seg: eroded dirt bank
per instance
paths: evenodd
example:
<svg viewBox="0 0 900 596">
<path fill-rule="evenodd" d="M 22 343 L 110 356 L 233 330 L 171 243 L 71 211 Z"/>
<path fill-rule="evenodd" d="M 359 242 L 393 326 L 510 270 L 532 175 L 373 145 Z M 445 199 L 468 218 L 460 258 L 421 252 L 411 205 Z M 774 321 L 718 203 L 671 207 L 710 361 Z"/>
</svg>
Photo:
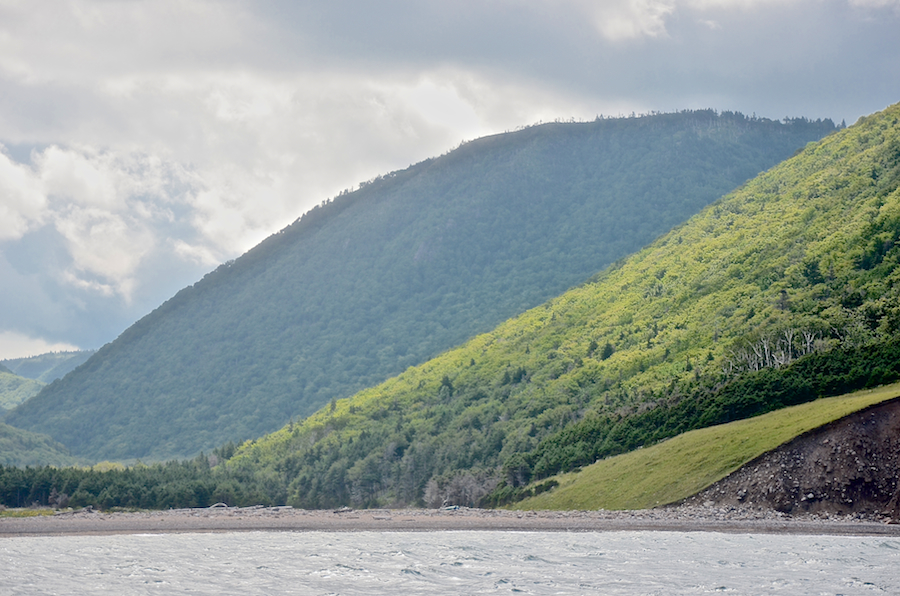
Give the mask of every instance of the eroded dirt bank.
<svg viewBox="0 0 900 596">
<path fill-rule="evenodd" d="M 754 509 L 761 508 L 794 515 L 802 513 L 847 515 L 856 514 L 900 522 L 900 491 L 897 483 L 900 472 L 900 398 L 872 407 L 803 435 L 747 464 L 731 475 L 684 502 L 691 505 Z"/>
</svg>

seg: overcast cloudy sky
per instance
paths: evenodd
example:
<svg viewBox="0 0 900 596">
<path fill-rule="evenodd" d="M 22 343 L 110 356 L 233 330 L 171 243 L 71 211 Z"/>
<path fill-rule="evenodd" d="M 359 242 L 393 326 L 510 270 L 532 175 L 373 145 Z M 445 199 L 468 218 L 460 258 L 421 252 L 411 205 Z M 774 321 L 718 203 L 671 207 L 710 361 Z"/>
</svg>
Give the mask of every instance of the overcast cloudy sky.
<svg viewBox="0 0 900 596">
<path fill-rule="evenodd" d="M 541 121 L 709 107 L 774 118 L 802 116 L 848 122 L 900 101 L 900 0 L 386 0 L 276 1 L 130 0 L 0 1 L 0 358 L 29 355 L 51 349 L 98 348 L 180 289 L 299 217 L 308 208 L 359 182 L 445 152 L 465 140 Z"/>
</svg>

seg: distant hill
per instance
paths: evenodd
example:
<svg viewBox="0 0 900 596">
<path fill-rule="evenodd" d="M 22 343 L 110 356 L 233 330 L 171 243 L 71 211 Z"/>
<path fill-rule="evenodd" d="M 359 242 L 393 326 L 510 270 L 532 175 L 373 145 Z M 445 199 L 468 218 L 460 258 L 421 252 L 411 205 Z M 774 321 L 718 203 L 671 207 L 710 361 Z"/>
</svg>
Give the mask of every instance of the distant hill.
<svg viewBox="0 0 900 596">
<path fill-rule="evenodd" d="M 26 358 L 0 360 L 0 414 L 11 409 L 37 394 L 48 383 L 60 378 L 84 362 L 92 355 L 95 351 L 79 351 L 75 352 L 54 352 Z"/>
<path fill-rule="evenodd" d="M 11 372 L 19 376 L 39 381 L 43 384 L 47 384 L 66 375 L 70 371 L 82 364 L 96 352 L 93 350 L 81 350 L 83 351 L 52 352 L 30 357 L 0 360 L 0 366 L 6 367 Z"/>
<path fill-rule="evenodd" d="M 233 475 L 274 480 L 272 492 L 295 506 L 312 507 L 453 503 L 504 502 L 531 481 L 699 428 L 900 379 L 900 107 L 899 103 L 825 139 L 742 186 L 636 254 L 613 265 L 590 281 L 382 384 L 335 403 L 303 421 L 241 447 L 227 465 Z"/>
<path fill-rule="evenodd" d="M 71 456 L 63 446 L 52 440 L 49 436 L 33 433 L 12 427 L 6 424 L 0 423 L 0 465 L 21 467 L 38 465 L 71 466 L 83 463 L 80 459 Z"/>
<path fill-rule="evenodd" d="M 44 387 L 43 383 L 30 379 L 16 375 L 0 364 L 0 415 L 5 410 L 9 410 L 35 395 Z"/>
<path fill-rule="evenodd" d="M 567 289 L 657 237 L 736 186 L 834 130 L 833 123 L 800 119 L 777 122 L 730 113 L 702 111 L 577 123 L 554 123 L 472 141 L 445 155 L 380 178 L 315 209 L 235 261 L 226 264 L 177 295 L 100 350 L 83 365 L 9 414 L 8 423 L 51 435 L 81 456 L 93 459 L 157 459 L 192 455 L 229 441 L 255 437 L 423 361 Z"/>
</svg>

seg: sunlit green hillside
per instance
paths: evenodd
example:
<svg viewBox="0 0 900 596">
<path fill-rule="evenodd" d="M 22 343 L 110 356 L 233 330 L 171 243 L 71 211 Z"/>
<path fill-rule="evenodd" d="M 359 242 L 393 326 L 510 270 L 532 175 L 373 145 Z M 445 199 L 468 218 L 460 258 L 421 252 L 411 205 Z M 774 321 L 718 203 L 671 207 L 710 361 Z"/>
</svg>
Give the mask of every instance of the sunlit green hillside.
<svg viewBox="0 0 900 596">
<path fill-rule="evenodd" d="M 309 418 L 242 447 L 230 465 L 272 478 L 293 504 L 312 507 L 340 504 L 439 503 L 451 492 L 473 502 L 493 490 L 512 489 L 533 479 L 694 428 L 766 411 L 773 408 L 899 378 L 894 337 L 900 325 L 898 293 L 900 246 L 900 105 L 895 105 L 819 142 L 722 199 L 632 257 L 616 264 L 592 280 L 430 361 L 348 399 L 338 400 Z M 661 412 L 660 424 L 645 425 Z M 786 378 L 795 390 L 781 390 Z M 750 392 L 728 390 L 737 384 Z"/>
</svg>

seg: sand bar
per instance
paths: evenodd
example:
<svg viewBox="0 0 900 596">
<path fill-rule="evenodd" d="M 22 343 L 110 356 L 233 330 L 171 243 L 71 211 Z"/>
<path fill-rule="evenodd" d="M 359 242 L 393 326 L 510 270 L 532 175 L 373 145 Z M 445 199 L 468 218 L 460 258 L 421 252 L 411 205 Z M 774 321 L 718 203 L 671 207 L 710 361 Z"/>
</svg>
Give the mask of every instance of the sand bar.
<svg viewBox="0 0 900 596">
<path fill-rule="evenodd" d="M 900 525 L 869 517 L 835 517 L 789 516 L 770 511 L 750 511 L 730 508 L 686 507 L 637 511 L 515 511 L 460 508 L 455 509 L 351 510 L 304 510 L 287 507 L 261 507 L 235 508 L 217 507 L 213 508 L 111 513 L 91 511 L 65 512 L 50 516 L 0 518 L 0 538 L 16 536 L 93 535 L 156 533 L 262 531 L 287 531 L 291 532 L 324 531 L 342 532 L 355 531 L 563 531 L 586 532 L 621 531 L 701 531 L 739 533 L 787 533 L 791 534 L 900 536 Z"/>
</svg>

